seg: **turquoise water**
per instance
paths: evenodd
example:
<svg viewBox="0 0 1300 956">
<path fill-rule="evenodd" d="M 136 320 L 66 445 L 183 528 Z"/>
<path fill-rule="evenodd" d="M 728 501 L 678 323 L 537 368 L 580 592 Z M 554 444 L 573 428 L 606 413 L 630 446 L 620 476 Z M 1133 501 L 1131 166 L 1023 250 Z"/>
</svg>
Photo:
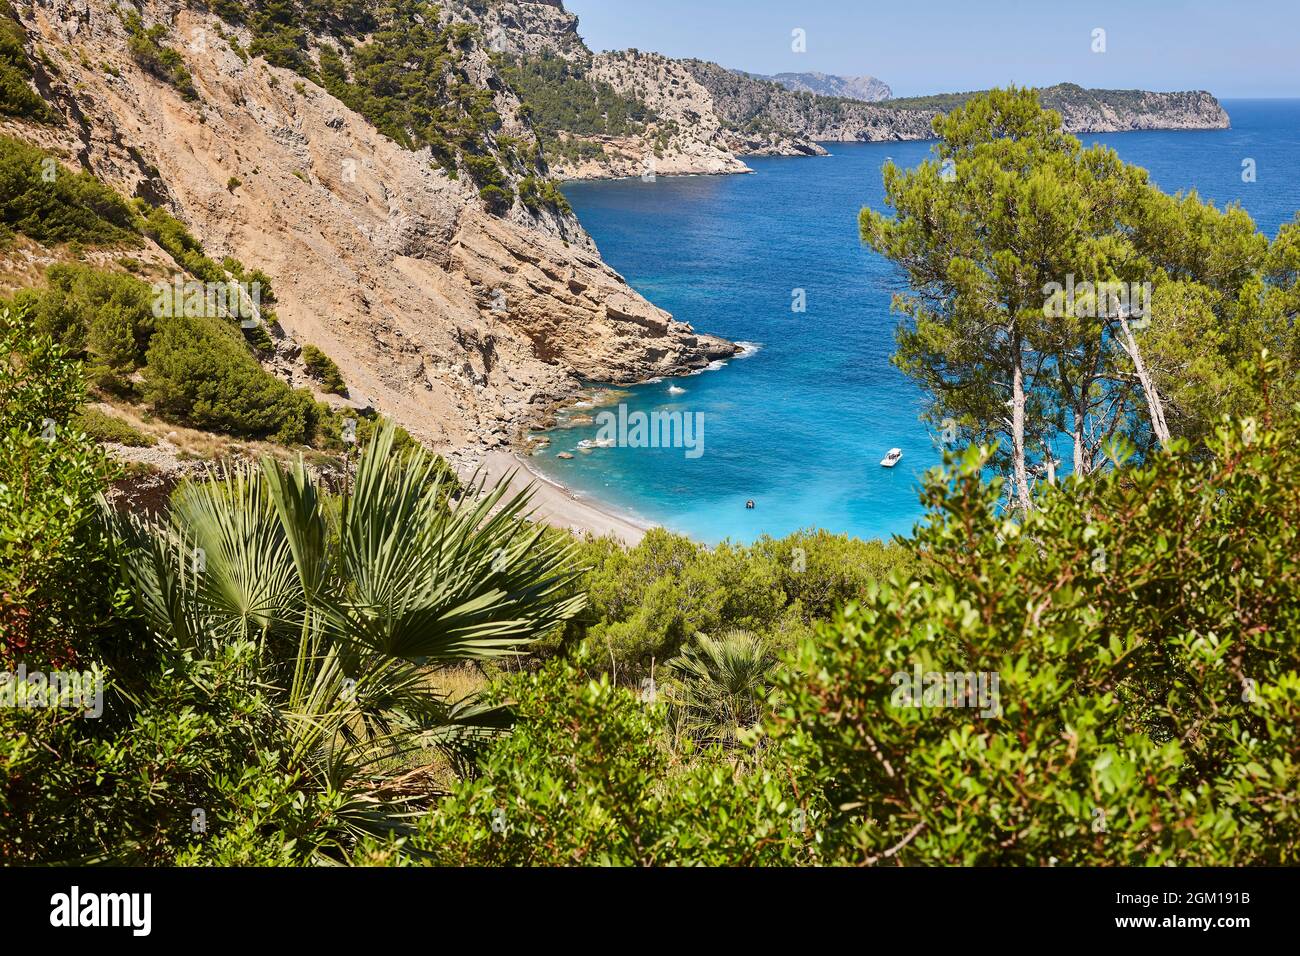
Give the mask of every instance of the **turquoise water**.
<svg viewBox="0 0 1300 956">
<path fill-rule="evenodd" d="M 595 425 L 554 431 L 552 447 L 532 459 L 541 471 L 580 494 L 707 542 L 746 541 L 815 526 L 868 538 L 908 532 L 923 513 L 916 496 L 920 475 L 941 460 L 936 442 L 918 418 L 921 395 L 889 362 L 899 316 L 890 312 L 891 294 L 902 287 L 898 270 L 858 242 L 857 215 L 862 205 L 883 208 L 880 168 L 887 158 L 909 167 L 927 156 L 931 144 L 916 143 L 828 144 L 830 158 L 753 158 L 753 176 L 688 177 L 568 184 L 564 191 L 607 261 L 643 295 L 697 329 L 760 346 L 753 354 L 709 372 L 633 388 L 626 400 L 629 410 L 704 413 L 704 454 L 688 459 L 682 448 L 598 448 L 582 454 L 576 443 L 597 436 Z M 1239 200 L 1269 236 L 1300 209 L 1300 101 L 1225 101 L 1234 128 L 1222 131 L 1125 133 L 1085 137 L 1114 147 L 1125 161 L 1146 167 L 1165 191 L 1194 189 L 1220 204 Z M 905 455 L 892 471 L 878 464 L 891 446 Z M 1242 182 L 1242 159 L 1255 160 L 1256 182 Z M 806 312 L 791 311 L 795 289 L 805 290 Z M 563 450 L 575 453 L 572 461 L 554 457 Z"/>
</svg>

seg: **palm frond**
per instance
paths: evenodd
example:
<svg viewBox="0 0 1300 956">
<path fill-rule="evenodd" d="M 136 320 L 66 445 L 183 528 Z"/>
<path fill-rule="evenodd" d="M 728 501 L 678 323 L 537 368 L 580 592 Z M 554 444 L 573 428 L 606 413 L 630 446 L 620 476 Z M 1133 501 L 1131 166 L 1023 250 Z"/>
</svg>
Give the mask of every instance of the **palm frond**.
<svg viewBox="0 0 1300 956">
<path fill-rule="evenodd" d="M 174 494 L 168 522 L 115 518 L 126 573 L 156 638 L 201 660 L 224 648 L 250 646 L 249 665 L 286 742 L 285 765 L 336 797 L 338 824 L 352 834 L 405 828 L 420 801 L 405 776 L 434 747 L 460 761 L 514 722 L 509 706 L 442 697 L 429 683 L 430 664 L 510 655 L 578 612 L 585 598 L 571 595 L 570 543 L 528 522 L 529 492 L 507 497 L 508 482 L 488 488 L 476 481 L 456 505 L 448 503 L 445 466 L 423 448 L 397 455 L 393 448 L 395 428 L 384 424 L 361 456 L 352 490 L 338 497 L 323 492 L 302 461 L 287 467 L 269 459 L 181 485 Z"/>
</svg>

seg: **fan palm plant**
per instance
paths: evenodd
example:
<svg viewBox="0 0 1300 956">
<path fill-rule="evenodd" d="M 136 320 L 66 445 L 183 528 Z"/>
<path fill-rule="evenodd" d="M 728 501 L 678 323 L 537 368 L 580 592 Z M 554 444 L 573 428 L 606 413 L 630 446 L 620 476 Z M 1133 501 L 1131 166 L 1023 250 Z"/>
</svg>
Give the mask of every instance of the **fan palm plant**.
<svg viewBox="0 0 1300 956">
<path fill-rule="evenodd" d="M 727 629 L 714 638 L 697 633 L 694 644 L 685 646 L 680 655 L 667 662 L 671 677 L 666 689 L 670 720 L 675 726 L 697 740 L 734 745 L 741 732 L 757 724 L 762 717 L 771 688 L 771 678 L 776 665 L 775 655 L 763 640 L 745 629 Z"/>
<path fill-rule="evenodd" d="M 325 843 L 341 847 L 361 833 L 404 829 L 419 800 L 397 779 L 431 747 L 457 754 L 510 725 L 509 709 L 468 698 L 453 701 L 430 686 L 429 669 L 442 663 L 507 656 L 578 612 L 585 597 L 572 594 L 568 541 L 526 521 L 529 491 L 506 499 L 508 479 L 488 489 L 478 484 L 450 505 L 446 465 L 422 448 L 395 454 L 393 427 L 383 426 L 360 456 L 352 489 L 329 495 L 310 477 L 302 461 L 286 468 L 269 459 L 177 488 L 167 520 L 119 519 L 128 579 L 154 638 L 179 653 L 203 660 L 234 644 L 247 644 L 268 706 L 289 745 L 281 758 L 313 786 L 337 796 L 339 828 Z"/>
</svg>

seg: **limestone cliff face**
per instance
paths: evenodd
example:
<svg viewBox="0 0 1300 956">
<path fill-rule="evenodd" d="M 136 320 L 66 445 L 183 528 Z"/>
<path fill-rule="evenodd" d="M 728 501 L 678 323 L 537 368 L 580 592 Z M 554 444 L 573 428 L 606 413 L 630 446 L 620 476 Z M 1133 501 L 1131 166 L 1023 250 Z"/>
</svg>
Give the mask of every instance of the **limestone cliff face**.
<svg viewBox="0 0 1300 956">
<path fill-rule="evenodd" d="M 198 92 L 197 102 L 184 101 L 175 88 L 141 71 L 126 53 L 126 36 L 109 0 L 37 0 L 19 15 L 48 62 L 49 97 L 69 121 L 62 129 L 23 127 L 17 131 L 123 191 L 169 205 L 217 259 L 230 254 L 274 277 L 280 322 L 297 339 L 320 347 L 341 366 L 351 391 L 444 451 L 501 445 L 549 403 L 573 391 L 581 378 L 623 383 L 689 369 L 735 351 L 731 344 L 696 333 L 638 295 L 605 264 L 574 217 L 553 209 L 532 213 L 518 202 L 502 215 L 491 215 L 465 177 L 452 178 L 424 152 L 404 149 L 312 82 L 256 58 L 244 62 L 221 36 L 249 39 L 240 30 L 175 3 L 143 3 L 145 24 L 168 23 Z M 506 97 L 485 55 L 469 65 Z"/>
<path fill-rule="evenodd" d="M 1142 91 L 1115 91 L 1085 90 L 1068 83 L 1043 91 L 1041 97 L 1043 104 L 1061 113 L 1063 128 L 1069 132 L 1118 132 L 1134 130 L 1156 130 L 1227 129 L 1231 120 L 1213 95 L 1205 91 L 1162 93 Z"/>
<path fill-rule="evenodd" d="M 495 52 L 520 56 L 551 54 L 569 59 L 590 57 L 590 53 L 578 33 L 578 18 L 564 9 L 562 0 L 448 0 L 442 4 L 444 16 L 473 25 L 480 30 L 490 48 Z"/>
<path fill-rule="evenodd" d="M 656 117 L 645 135 L 636 143 L 619 142 L 614 150 L 606 149 L 605 169 L 597 174 L 619 176 L 654 174 L 707 173 L 711 174 L 748 172 L 749 168 L 731 152 L 710 94 L 676 61 L 656 53 L 623 51 L 595 55 L 588 73 L 595 81 L 608 83 L 619 95 L 639 98 Z"/>
<path fill-rule="evenodd" d="M 781 84 L 729 70 L 702 60 L 682 61 L 696 80 L 707 89 L 724 125 L 733 129 L 761 129 L 782 133 L 794 141 L 805 140 L 838 142 L 931 139 L 933 116 L 962 104 L 972 93 L 870 103 L 788 89 Z M 1229 118 L 1215 98 L 1205 91 L 1165 93 L 1121 90 L 1088 90 L 1069 83 L 1040 90 L 1042 104 L 1061 113 L 1063 128 L 1069 133 L 1112 132 L 1141 129 L 1208 129 L 1229 127 Z"/>
</svg>

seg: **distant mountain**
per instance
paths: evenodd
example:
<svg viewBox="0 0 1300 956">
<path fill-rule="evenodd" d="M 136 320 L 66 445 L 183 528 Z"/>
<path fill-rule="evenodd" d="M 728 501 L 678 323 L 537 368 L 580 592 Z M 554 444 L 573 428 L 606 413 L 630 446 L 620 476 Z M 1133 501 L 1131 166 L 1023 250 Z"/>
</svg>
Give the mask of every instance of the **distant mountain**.
<svg viewBox="0 0 1300 956">
<path fill-rule="evenodd" d="M 768 76 L 750 73 L 744 74 L 753 78 L 775 82 L 792 91 L 813 93 L 817 95 L 850 99 L 868 102 L 876 102 L 888 99 L 892 96 L 892 91 L 886 83 L 872 76 L 859 76 L 843 77 L 814 71 L 801 73 L 786 72 Z"/>
</svg>

